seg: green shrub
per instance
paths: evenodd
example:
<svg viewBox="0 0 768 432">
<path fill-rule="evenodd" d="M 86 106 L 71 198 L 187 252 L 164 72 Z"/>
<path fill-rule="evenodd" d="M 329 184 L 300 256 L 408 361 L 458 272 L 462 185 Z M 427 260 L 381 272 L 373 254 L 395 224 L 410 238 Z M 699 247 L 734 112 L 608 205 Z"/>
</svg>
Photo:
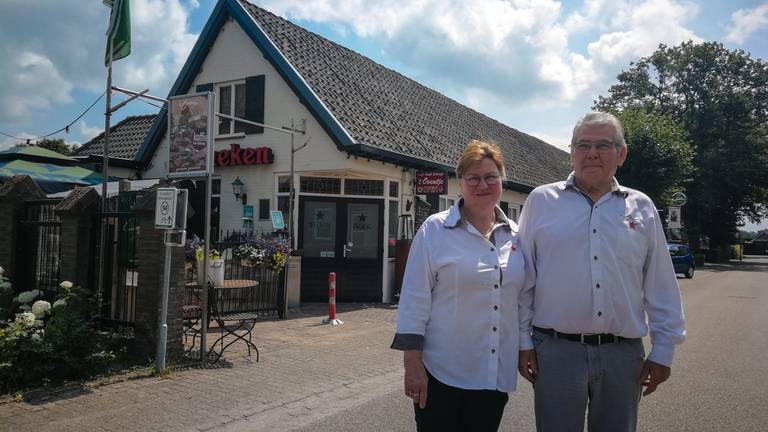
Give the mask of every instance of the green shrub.
<svg viewBox="0 0 768 432">
<path fill-rule="evenodd" d="M 123 340 L 98 330 L 94 317 L 95 304 L 90 292 L 80 287 L 74 287 L 68 282 L 61 282 L 62 292 L 52 305 L 43 300 L 33 301 L 43 293 L 28 290 L 15 298 L 19 311 L 13 319 L 0 324 L 0 391 L 9 392 L 32 386 L 90 377 L 108 372 L 114 367 L 125 350 Z"/>
</svg>

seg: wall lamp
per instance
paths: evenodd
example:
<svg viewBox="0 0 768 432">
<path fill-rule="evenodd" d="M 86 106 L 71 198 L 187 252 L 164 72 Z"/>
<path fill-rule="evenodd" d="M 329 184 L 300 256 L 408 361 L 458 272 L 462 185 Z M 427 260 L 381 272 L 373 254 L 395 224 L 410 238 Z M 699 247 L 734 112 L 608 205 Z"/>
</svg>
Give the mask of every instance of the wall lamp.
<svg viewBox="0 0 768 432">
<path fill-rule="evenodd" d="M 243 205 L 247 205 L 247 195 L 245 192 L 245 187 L 244 183 L 240 180 L 238 175 L 232 183 L 233 192 L 236 198 L 237 199 L 241 200 Z"/>
</svg>

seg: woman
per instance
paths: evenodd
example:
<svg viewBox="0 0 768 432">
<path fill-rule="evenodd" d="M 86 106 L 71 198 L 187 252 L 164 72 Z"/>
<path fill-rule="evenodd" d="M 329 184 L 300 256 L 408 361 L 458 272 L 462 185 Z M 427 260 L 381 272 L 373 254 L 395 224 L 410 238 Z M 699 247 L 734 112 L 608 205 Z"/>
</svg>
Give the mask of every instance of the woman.
<svg viewBox="0 0 768 432">
<path fill-rule="evenodd" d="M 518 294 L 524 282 L 524 261 L 518 245 L 516 224 L 505 216 L 497 205 L 502 193 L 501 183 L 505 173 L 503 156 L 496 145 L 473 140 L 467 146 L 456 168 L 462 196 L 449 210 L 432 215 L 423 224 L 414 238 L 407 263 L 401 293 L 396 333 L 392 348 L 404 351 L 405 395 L 413 400 L 418 431 L 497 431 L 509 393 L 515 390 L 518 353 Z"/>
</svg>

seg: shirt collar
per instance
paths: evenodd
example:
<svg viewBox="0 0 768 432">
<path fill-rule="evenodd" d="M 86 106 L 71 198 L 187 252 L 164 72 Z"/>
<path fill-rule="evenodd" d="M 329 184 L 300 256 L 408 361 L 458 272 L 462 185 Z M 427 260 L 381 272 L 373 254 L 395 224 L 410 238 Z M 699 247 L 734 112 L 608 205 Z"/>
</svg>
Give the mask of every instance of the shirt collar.
<svg viewBox="0 0 768 432">
<path fill-rule="evenodd" d="M 444 227 L 451 229 L 456 228 L 463 220 L 460 212 L 460 208 L 463 204 L 463 197 L 460 197 L 450 209 L 444 223 Z M 494 209 L 496 217 L 496 224 L 501 224 L 508 227 L 514 231 L 513 227 L 512 220 L 507 217 L 497 204 Z"/>
<path fill-rule="evenodd" d="M 612 179 L 611 192 L 625 198 L 628 196 L 629 192 L 626 188 L 620 185 L 615 177 Z M 566 181 L 559 186 L 562 191 L 569 188 L 580 192 L 575 182 L 575 172 L 572 171 L 567 178 Z"/>
</svg>

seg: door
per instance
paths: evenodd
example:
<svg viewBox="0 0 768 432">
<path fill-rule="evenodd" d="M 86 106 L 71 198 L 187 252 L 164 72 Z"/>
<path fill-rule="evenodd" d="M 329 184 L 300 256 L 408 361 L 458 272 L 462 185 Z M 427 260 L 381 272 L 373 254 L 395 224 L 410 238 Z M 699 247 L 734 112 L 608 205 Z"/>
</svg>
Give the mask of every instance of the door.
<svg viewBox="0 0 768 432">
<path fill-rule="evenodd" d="M 301 284 L 301 301 L 328 301 L 328 272 L 335 272 L 337 279 L 336 289 L 337 301 L 346 302 L 381 301 L 382 297 L 383 201 L 377 200 L 328 198 L 322 197 L 300 197 L 299 246 L 303 250 Z"/>
</svg>

